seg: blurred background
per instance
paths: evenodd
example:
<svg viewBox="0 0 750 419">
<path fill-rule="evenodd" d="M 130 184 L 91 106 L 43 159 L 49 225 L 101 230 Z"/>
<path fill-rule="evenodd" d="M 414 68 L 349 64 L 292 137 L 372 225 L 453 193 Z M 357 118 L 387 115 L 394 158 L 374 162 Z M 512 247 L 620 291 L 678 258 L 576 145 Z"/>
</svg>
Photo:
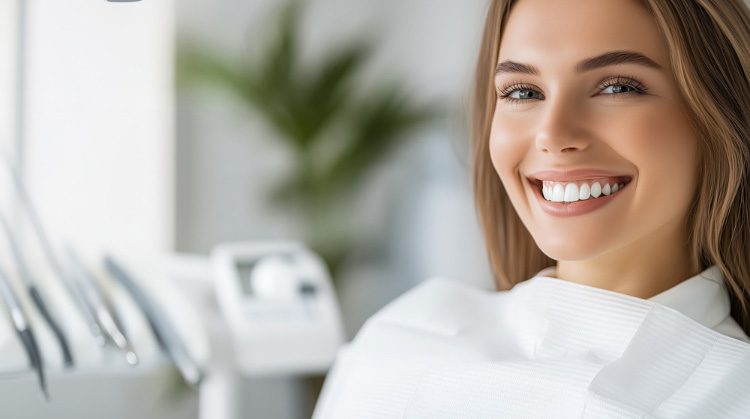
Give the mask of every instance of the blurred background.
<svg viewBox="0 0 750 419">
<path fill-rule="evenodd" d="M 0 92 L 0 145 L 14 157 L 41 218 L 55 235 L 74 242 L 84 255 L 93 255 L 105 248 L 127 257 L 137 267 L 168 261 L 170 281 L 191 301 L 208 292 L 194 284 L 211 276 L 209 261 L 211 250 L 224 243 L 299 240 L 323 258 L 338 299 L 345 340 L 351 340 L 368 317 L 397 296 L 433 275 L 451 277 L 490 288 L 492 281 L 471 195 L 467 119 L 469 90 L 486 1 L 395 0 L 143 0 L 135 3 L 98 0 L 15 0 L 0 3 Z M 202 388 L 190 394 L 180 410 L 170 409 L 169 401 L 159 401 L 164 412 L 192 417 L 309 418 L 326 373 L 253 376 L 232 371 L 231 363 L 217 361 L 232 343 L 221 332 L 221 315 L 203 313 L 221 303 L 210 298 L 192 306 L 205 329 L 212 360 L 223 365 L 225 379 L 210 391 L 214 399 L 226 397 L 224 411 L 210 411 Z M 110 377 L 98 385 L 104 394 L 111 383 L 114 406 L 139 405 L 127 399 L 134 382 Z M 3 209 L 19 214 L 12 191 L 2 182 Z M 70 417 L 87 417 L 71 410 Z"/>
</svg>

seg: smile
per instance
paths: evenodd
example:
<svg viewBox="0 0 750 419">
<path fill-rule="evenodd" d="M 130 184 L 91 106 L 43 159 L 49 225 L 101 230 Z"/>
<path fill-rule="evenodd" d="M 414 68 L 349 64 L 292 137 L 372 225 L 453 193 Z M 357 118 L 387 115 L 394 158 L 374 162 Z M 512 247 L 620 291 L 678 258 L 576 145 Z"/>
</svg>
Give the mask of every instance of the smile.
<svg viewBox="0 0 750 419">
<path fill-rule="evenodd" d="M 611 178 L 602 178 L 593 180 L 566 183 L 550 181 L 542 181 L 542 195 L 547 201 L 556 202 L 573 202 L 591 199 L 595 199 L 616 193 L 625 186 L 626 182 L 621 179 Z"/>
<path fill-rule="evenodd" d="M 549 214 L 555 216 L 568 216 L 581 215 L 598 209 L 620 196 L 632 180 L 630 176 L 610 176 L 571 181 L 546 180 L 535 178 L 529 178 L 528 180 L 542 209 Z"/>
</svg>

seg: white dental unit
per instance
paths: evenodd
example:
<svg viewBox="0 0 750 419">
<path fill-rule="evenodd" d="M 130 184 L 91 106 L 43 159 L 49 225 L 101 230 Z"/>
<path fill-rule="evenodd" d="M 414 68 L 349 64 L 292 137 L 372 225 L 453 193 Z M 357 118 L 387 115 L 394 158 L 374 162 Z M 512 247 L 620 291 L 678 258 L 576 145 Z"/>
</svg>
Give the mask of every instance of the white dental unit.
<svg viewBox="0 0 750 419">
<path fill-rule="evenodd" d="M 341 318 L 335 294 L 328 274 L 322 259 L 299 242 L 287 241 L 219 245 L 212 253 L 214 278 L 219 305 L 230 329 L 235 348 L 238 367 L 247 374 L 280 373 L 324 373 L 334 360 L 337 350 L 344 340 Z"/>
</svg>

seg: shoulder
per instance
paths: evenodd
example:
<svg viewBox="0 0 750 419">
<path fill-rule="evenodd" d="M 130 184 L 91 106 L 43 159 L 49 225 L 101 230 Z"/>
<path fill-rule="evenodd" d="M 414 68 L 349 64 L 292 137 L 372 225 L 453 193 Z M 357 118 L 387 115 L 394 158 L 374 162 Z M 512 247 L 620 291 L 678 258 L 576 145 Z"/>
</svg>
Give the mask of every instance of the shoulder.
<svg viewBox="0 0 750 419">
<path fill-rule="evenodd" d="M 426 279 L 387 304 L 369 318 L 365 323 L 360 331 L 359 335 L 381 325 L 402 326 L 411 329 L 420 329 L 424 331 L 445 335 L 455 335 L 462 325 L 461 314 L 477 304 L 489 291 L 455 279 L 434 276 Z"/>
<path fill-rule="evenodd" d="M 454 350 L 458 346 L 454 338 L 466 323 L 459 314 L 475 297 L 488 291 L 458 280 L 441 277 L 429 277 L 396 298 L 369 317 L 351 342 L 340 348 L 332 368 L 327 377 L 314 413 L 313 419 L 329 417 L 362 417 L 351 413 L 378 401 L 380 406 L 398 404 L 398 400 L 407 392 L 396 391 L 412 385 L 421 373 L 421 369 L 432 355 L 447 350 Z M 383 387 L 393 391 L 382 392 Z"/>
</svg>

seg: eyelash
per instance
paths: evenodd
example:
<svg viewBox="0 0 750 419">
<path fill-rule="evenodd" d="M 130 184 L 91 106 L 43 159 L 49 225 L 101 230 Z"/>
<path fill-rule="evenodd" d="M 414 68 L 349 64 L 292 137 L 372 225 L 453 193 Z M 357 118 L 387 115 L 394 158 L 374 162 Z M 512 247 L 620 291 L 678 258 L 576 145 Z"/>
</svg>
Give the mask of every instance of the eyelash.
<svg viewBox="0 0 750 419">
<path fill-rule="evenodd" d="M 628 92 L 618 93 L 613 93 L 608 95 L 631 95 L 629 94 L 641 95 L 645 94 L 649 89 L 634 77 L 628 76 L 617 76 L 603 80 L 598 87 L 601 90 L 614 86 L 627 86 L 633 88 L 634 90 Z M 511 93 L 517 90 L 530 90 L 535 91 L 533 87 L 522 82 L 515 81 L 510 83 L 501 89 L 496 89 L 498 98 L 511 103 L 515 103 L 527 101 L 529 99 L 518 99 L 509 97 Z"/>
</svg>

